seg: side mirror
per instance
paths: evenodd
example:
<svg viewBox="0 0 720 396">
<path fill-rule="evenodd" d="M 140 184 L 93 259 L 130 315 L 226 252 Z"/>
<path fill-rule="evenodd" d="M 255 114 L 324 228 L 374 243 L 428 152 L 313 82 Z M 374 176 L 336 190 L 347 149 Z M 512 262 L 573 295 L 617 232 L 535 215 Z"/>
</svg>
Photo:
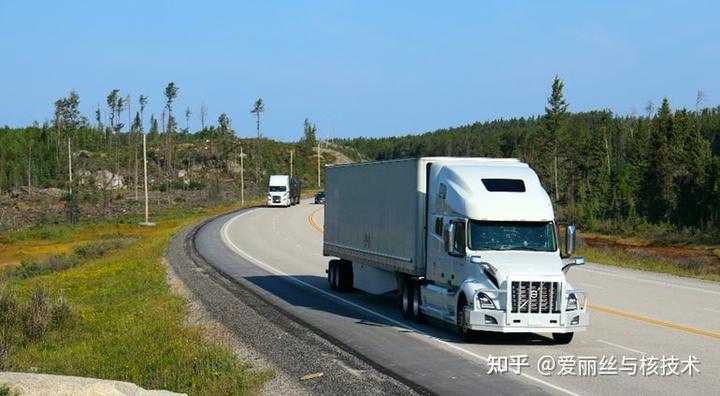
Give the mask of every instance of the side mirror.
<svg viewBox="0 0 720 396">
<path fill-rule="evenodd" d="M 563 247 L 563 251 L 561 253 L 561 257 L 566 258 L 572 256 L 575 251 L 576 233 L 576 228 L 573 224 L 568 224 L 565 230 L 565 243 Z"/>
<path fill-rule="evenodd" d="M 446 253 L 450 254 L 454 254 L 453 245 L 455 230 L 455 226 L 453 222 L 450 222 L 448 226 L 445 231 L 444 240 L 445 247 Z"/>
<path fill-rule="evenodd" d="M 566 273 L 569 268 L 573 266 L 584 265 L 585 263 L 585 258 L 583 257 L 575 257 L 568 262 L 562 267 L 562 271 Z"/>
</svg>

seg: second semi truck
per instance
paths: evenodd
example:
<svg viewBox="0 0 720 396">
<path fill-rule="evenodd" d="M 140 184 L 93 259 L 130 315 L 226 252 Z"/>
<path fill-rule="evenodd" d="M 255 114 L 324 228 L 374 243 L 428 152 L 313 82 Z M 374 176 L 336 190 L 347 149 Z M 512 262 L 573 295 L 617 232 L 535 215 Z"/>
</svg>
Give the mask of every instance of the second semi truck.
<svg viewBox="0 0 720 396">
<path fill-rule="evenodd" d="M 296 177 L 291 177 L 287 175 L 271 175 L 269 181 L 267 200 L 267 206 L 284 206 L 286 207 L 300 203 L 300 180 Z"/>
<path fill-rule="evenodd" d="M 375 294 L 399 291 L 402 311 L 406 317 L 420 320 L 426 316 L 454 324 L 462 336 L 469 337 L 477 330 L 501 332 L 550 332 L 557 343 L 570 343 L 574 332 L 585 330 L 588 325 L 587 294 L 571 285 L 565 275 L 570 266 L 584 264 L 584 258 L 570 258 L 574 250 L 575 226 L 556 223 L 551 201 L 535 173 L 526 163 L 510 159 L 432 157 L 426 158 L 330 166 L 326 169 L 324 255 L 338 257 L 328 262 L 328 280 L 332 289 L 345 292 L 354 288 Z"/>
</svg>

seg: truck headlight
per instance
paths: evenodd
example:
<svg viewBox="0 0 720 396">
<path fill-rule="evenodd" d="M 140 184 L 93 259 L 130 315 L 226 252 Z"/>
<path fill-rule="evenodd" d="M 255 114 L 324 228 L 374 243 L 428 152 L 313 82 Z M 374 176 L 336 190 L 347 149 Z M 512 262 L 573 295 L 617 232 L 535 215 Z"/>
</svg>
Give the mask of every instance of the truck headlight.
<svg viewBox="0 0 720 396">
<path fill-rule="evenodd" d="M 576 293 L 570 293 L 568 296 L 566 310 L 569 311 L 577 310 L 578 305 L 577 298 L 575 294 Z"/>
<path fill-rule="evenodd" d="M 478 307 L 482 309 L 497 309 L 492 299 L 490 298 L 485 294 L 481 292 L 478 292 L 475 297 L 475 307 Z"/>
</svg>

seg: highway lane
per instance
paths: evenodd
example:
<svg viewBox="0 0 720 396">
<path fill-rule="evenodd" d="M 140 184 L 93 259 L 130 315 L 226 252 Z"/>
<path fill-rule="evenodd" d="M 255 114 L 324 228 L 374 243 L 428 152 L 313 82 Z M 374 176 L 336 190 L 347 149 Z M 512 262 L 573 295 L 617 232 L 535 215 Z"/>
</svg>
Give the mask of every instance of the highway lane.
<svg viewBox="0 0 720 396">
<path fill-rule="evenodd" d="M 720 288 L 719 284 L 597 265 L 571 269 L 570 278 L 576 287 L 583 287 L 590 293 L 591 323 L 589 331 L 577 334 L 572 344 L 564 346 L 553 345 L 550 339 L 541 335 L 487 335 L 473 343 L 462 342 L 448 330 L 436 324 L 419 325 L 403 320 L 392 296 L 372 296 L 359 292 L 340 294 L 329 291 L 325 277 L 327 258 L 322 256 L 322 207 L 305 202 L 293 208 L 261 208 L 219 219 L 198 234 L 197 246 L 214 265 L 231 276 L 247 278 L 304 320 L 360 352 L 378 364 L 435 392 L 448 393 L 465 393 L 482 390 L 506 393 L 525 393 L 606 394 L 610 392 L 631 392 L 644 394 L 691 393 L 710 393 L 720 381 L 720 324 L 718 320 Z M 673 355 L 684 361 L 692 354 L 699 360 L 699 374 L 662 377 L 658 375 L 643 376 L 624 373 L 586 376 L 558 374 L 559 368 L 547 376 L 538 372 L 536 364 L 542 356 L 588 358 L 615 357 L 619 369 L 624 357 L 637 359 L 638 368 L 643 354 L 659 357 Z M 522 367 L 522 376 L 511 373 L 488 375 L 487 356 L 527 355 L 529 367 Z M 652 360 L 646 367 L 654 367 Z M 661 363 L 655 362 L 659 372 Z"/>
</svg>

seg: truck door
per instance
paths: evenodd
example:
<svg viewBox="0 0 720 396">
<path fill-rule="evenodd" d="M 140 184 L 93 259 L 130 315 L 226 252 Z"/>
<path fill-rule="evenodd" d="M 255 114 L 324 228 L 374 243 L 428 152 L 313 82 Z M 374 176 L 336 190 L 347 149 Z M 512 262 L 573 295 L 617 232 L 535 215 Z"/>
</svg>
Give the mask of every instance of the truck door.
<svg viewBox="0 0 720 396">
<path fill-rule="evenodd" d="M 465 273 L 466 229 L 466 223 L 465 219 L 446 218 L 443 236 L 444 253 L 440 255 L 441 282 L 453 287 L 457 287 L 463 282 Z"/>
</svg>

